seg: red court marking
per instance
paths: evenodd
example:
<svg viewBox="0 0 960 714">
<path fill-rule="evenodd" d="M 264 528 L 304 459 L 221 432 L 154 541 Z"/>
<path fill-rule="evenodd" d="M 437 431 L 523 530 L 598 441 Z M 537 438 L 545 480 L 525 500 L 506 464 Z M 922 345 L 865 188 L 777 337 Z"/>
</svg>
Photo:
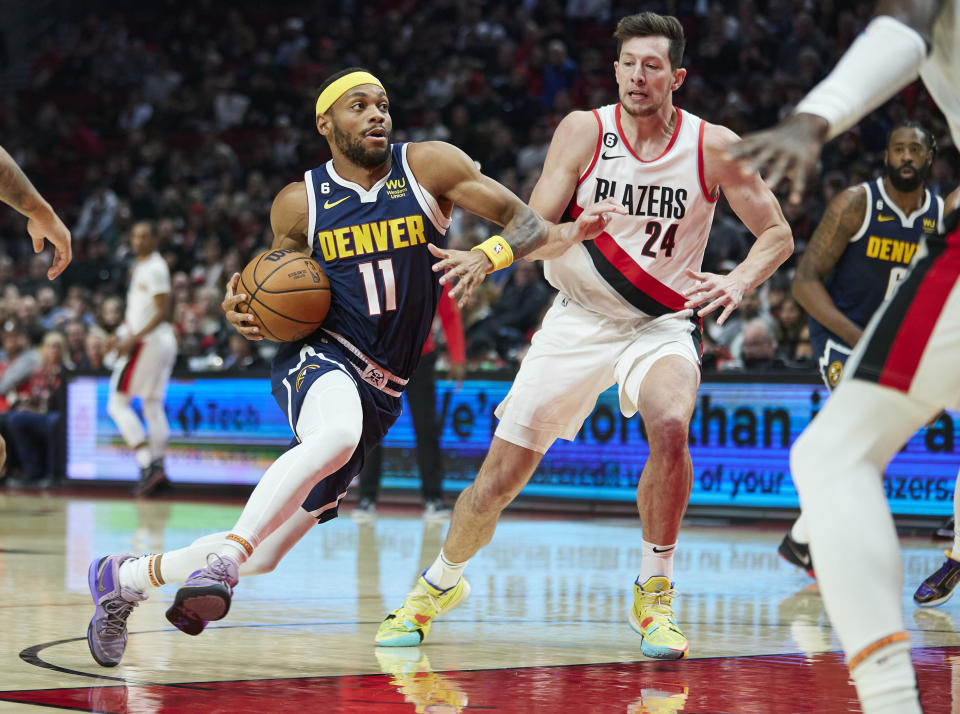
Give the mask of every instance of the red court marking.
<svg viewBox="0 0 960 714">
<path fill-rule="evenodd" d="M 450 672 L 417 671 L 422 663 L 405 662 L 413 650 L 400 655 L 384 654 L 380 657 L 396 657 L 398 674 L 196 683 L 189 689 L 173 686 L 127 686 L 0 692 L 0 701 L 23 702 L 86 711 L 164 714 L 183 711 L 224 712 L 258 711 L 302 713 L 310 711 L 374 714 L 427 711 L 460 712 L 600 713 L 641 714 L 648 712 L 703 714 L 831 713 L 860 711 L 840 654 L 822 654 L 809 661 L 802 655 L 718 658 L 672 662 L 642 662 Z M 960 656 L 960 647 L 914 650 L 913 656 L 926 714 L 948 714 L 951 710 L 951 661 Z M 318 650 L 318 657 L 336 655 Z"/>
</svg>

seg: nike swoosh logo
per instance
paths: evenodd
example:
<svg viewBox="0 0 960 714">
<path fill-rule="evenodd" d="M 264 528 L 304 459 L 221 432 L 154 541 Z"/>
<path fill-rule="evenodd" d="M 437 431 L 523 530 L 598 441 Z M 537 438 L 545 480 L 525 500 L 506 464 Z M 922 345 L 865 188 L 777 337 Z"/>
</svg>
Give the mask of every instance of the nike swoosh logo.
<svg viewBox="0 0 960 714">
<path fill-rule="evenodd" d="M 332 208 L 349 199 L 349 196 L 348 196 L 332 203 L 328 200 L 324 202 L 324 209 L 328 209 Z"/>
<path fill-rule="evenodd" d="M 673 547 L 670 547 L 659 549 L 655 546 L 653 548 L 653 552 L 656 553 L 664 553 L 669 552 L 673 550 Z"/>
<path fill-rule="evenodd" d="M 105 592 L 105 589 L 102 582 L 102 573 L 100 577 L 98 580 L 98 591 L 101 593 Z"/>
<path fill-rule="evenodd" d="M 619 158 L 623 158 L 626 156 L 624 155 L 618 155 L 608 156 L 605 151 L 601 156 L 602 159 L 607 160 L 615 159 Z"/>
<path fill-rule="evenodd" d="M 896 217 L 894 216 L 887 216 L 879 215 L 877 218 L 878 222 L 886 222 L 891 221 L 896 219 Z"/>
</svg>

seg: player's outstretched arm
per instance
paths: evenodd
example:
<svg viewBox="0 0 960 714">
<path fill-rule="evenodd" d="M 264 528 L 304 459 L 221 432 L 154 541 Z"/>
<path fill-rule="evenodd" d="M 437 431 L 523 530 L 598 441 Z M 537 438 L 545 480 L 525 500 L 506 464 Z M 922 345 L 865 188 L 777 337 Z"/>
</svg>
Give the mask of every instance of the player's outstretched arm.
<svg viewBox="0 0 960 714">
<path fill-rule="evenodd" d="M 863 330 L 837 308 L 823 283 L 863 223 L 867 209 L 867 197 L 865 189 L 860 185 L 847 189 L 833 198 L 813 234 L 806 250 L 800 260 L 792 284 L 792 295 L 812 317 L 851 346 L 855 346 Z"/>
<path fill-rule="evenodd" d="M 845 131 L 916 78 L 926 57 L 935 19 L 945 4 L 945 0 L 881 0 L 876 7 L 874 19 L 844 54 L 830 74 L 799 103 L 794 113 L 772 129 L 750 135 L 729 150 L 729 158 L 743 163 L 744 172 L 762 171 L 770 187 L 775 187 L 784 179 L 791 184 L 790 202 L 801 202 L 808 174 L 814 170 L 823 143 Z"/>
<path fill-rule="evenodd" d="M 71 236 L 69 231 L 48 203 L 40 194 L 6 150 L 0 147 L 0 199 L 28 218 L 27 230 L 31 237 L 35 253 L 42 253 L 45 240 L 49 240 L 55 249 L 54 258 L 47 274 L 50 281 L 58 277 L 69 264 L 72 258 Z"/>
<path fill-rule="evenodd" d="M 626 211 L 618 203 L 609 201 L 585 214 L 579 222 L 556 225 L 548 222 L 500 183 L 482 174 L 470 157 L 456 147 L 442 142 L 426 142 L 412 145 L 408 155 L 417 180 L 444 204 L 455 204 L 504 228 L 500 233 L 472 251 L 443 251 L 431 246 L 431 252 L 442 259 L 433 269 L 444 272 L 442 283 L 457 278 L 457 284 L 450 293 L 463 305 L 470 293 L 488 272 L 504 267 L 519 258 L 533 258 L 540 248 L 555 242 L 568 246 L 577 241 L 593 237 L 600 232 L 608 219 L 608 213 Z"/>
<path fill-rule="evenodd" d="M 290 249 L 308 254 L 309 250 L 307 238 L 309 209 L 305 182 L 293 182 L 284 187 L 277 195 L 271 208 L 271 227 L 274 235 L 272 249 Z M 255 319 L 251 313 L 244 313 L 237 311 L 237 307 L 249 299 L 247 295 L 237 292 L 241 274 L 235 273 L 227 282 L 224 299 L 221 305 L 230 324 L 248 340 L 257 341 L 264 339 L 259 329 L 251 324 Z"/>
<path fill-rule="evenodd" d="M 697 281 L 696 285 L 684 291 L 686 308 L 698 308 L 701 316 L 722 308 L 722 312 L 716 321 L 722 325 L 739 305 L 744 293 L 769 278 L 793 252 L 792 232 L 772 191 L 766 186 L 758 173 L 744 175 L 740 168 L 724 159 L 723 154 L 729 144 L 737 140 L 737 134 L 724 127 L 707 123 L 704 133 L 704 182 L 714 192 L 722 190 L 732 210 L 756 238 L 746 258 L 727 275 L 687 270 L 687 275 Z"/>
<path fill-rule="evenodd" d="M 556 258 L 568 250 L 573 244 L 593 239 L 603 231 L 614 214 L 627 214 L 626 208 L 615 199 L 610 198 L 587 206 L 576 206 L 583 209 L 573 223 L 560 223 L 575 195 L 580 176 L 587 170 L 593 160 L 599 145 L 599 125 L 593 112 L 575 111 L 565 117 L 556 129 L 539 179 L 532 193 L 529 205 L 551 223 L 551 239 L 527 256 L 528 260 Z"/>
</svg>

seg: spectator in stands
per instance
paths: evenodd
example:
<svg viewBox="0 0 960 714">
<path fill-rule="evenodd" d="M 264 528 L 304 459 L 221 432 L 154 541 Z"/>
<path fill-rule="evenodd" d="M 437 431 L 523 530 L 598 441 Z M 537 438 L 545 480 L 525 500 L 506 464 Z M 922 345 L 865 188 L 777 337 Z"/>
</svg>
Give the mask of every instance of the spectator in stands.
<svg viewBox="0 0 960 714">
<path fill-rule="evenodd" d="M 95 187 L 91 194 L 84 200 L 78 220 L 73 229 L 73 236 L 76 241 L 106 237 L 107 233 L 113 226 L 119 202 L 117 195 L 108 185 L 105 179 L 96 177 L 95 169 L 88 174 L 88 179 L 92 179 Z"/>
<path fill-rule="evenodd" d="M 123 301 L 120 297 L 112 296 L 104 300 L 97 322 L 100 328 L 104 330 L 107 334 L 114 334 L 123 321 Z"/>
<path fill-rule="evenodd" d="M 229 372 L 262 371 L 266 373 L 269 369 L 269 363 L 260 357 L 255 348 L 255 343 L 248 340 L 242 335 L 236 332 L 232 332 L 228 339 L 229 350 L 223 362 L 223 369 Z"/>
<path fill-rule="evenodd" d="M 78 363 L 78 369 L 81 369 L 94 372 L 107 372 L 110 368 L 105 361 L 106 336 L 99 328 L 95 327 L 86 333 L 84 344 L 84 354 L 80 363 Z"/>
<path fill-rule="evenodd" d="M 31 347 L 28 333 L 20 323 L 11 320 L 4 324 L 2 336 L 3 355 L 2 360 L 3 369 L 0 375 L 0 401 L 5 400 L 7 406 L 11 405 L 16 402 L 18 398 L 17 393 L 41 363 L 41 357 L 39 352 Z"/>
<path fill-rule="evenodd" d="M 514 366 L 518 363 L 517 357 L 520 350 L 528 340 L 528 333 L 539 325 L 542 314 L 552 295 L 552 290 L 540 275 L 538 264 L 526 261 L 518 261 L 514 266 L 488 316 L 474 323 L 467 329 L 467 357 L 472 360 L 493 358 Z"/>
<path fill-rule="evenodd" d="M 33 57 L 11 57 L 32 69 L 26 94 L 9 90 L 0 113 L 6 144 L 37 184 L 52 192 L 68 223 L 76 226 L 76 261 L 53 289 L 85 288 L 84 300 L 69 295 L 57 306 L 90 324 L 89 307 L 123 291 L 127 267 L 117 260 L 114 245 L 133 215 L 156 215 L 172 272 L 184 271 L 221 292 L 228 257 L 243 266 L 255 250 L 270 243 L 270 201 L 304 156 L 317 165 L 329 158 L 328 149 L 303 118 L 312 78 L 334 70 L 350 52 L 389 68 L 389 83 L 410 93 L 407 124 L 419 138 L 443 138 L 496 165 L 496 173 L 525 196 L 536 179 L 553 122 L 569 108 L 607 104 L 613 85 L 608 48 L 609 19 L 624 10 L 609 0 L 566 0 L 560 3 L 405 3 L 392 22 L 391 40 L 377 49 L 368 39 L 362 3 L 342 3 L 327 10 L 286 0 L 277 0 L 261 8 L 242 3 L 228 14 L 194 12 L 188 26 L 147 4 L 138 13 L 104 12 L 106 21 L 71 25 L 65 16 L 56 43 L 38 46 Z M 865 15 L 840 3 L 710 2 L 670 3 L 688 31 L 690 51 L 709 60 L 688 77 L 682 90 L 684 108 L 703 116 L 722 116 L 736 125 L 769 126 L 789 110 L 864 25 Z M 824 184 L 809 191 L 803 206 L 784 206 L 801 249 L 834 189 L 868 179 L 889 127 L 909 112 L 922 120 L 929 111 L 925 96 L 908 93 L 859 124 L 860 134 L 841 137 L 823 152 Z M 20 239 L 16 213 L 0 211 L 0 285 L 20 285 L 20 294 L 37 297 L 48 328 L 58 325 L 62 313 L 37 291 L 47 282 Z M 719 202 L 703 270 L 716 272 L 723 260 L 738 261 L 748 245 Z M 944 196 L 958 183 L 956 152 L 943 151 L 929 178 Z M 197 304 L 192 291 L 175 298 L 177 321 Z M 490 228 L 470 218 L 466 230 L 453 234 L 472 246 L 471 236 Z M 205 254 L 208 239 L 237 252 L 209 261 Z M 714 336 L 727 346 L 741 330 Z M 104 0 L 103 10 L 122 8 L 120 0 Z M 212 348 L 228 354 L 226 341 Z M 4 310 L 14 306 L 5 295 Z"/>
<path fill-rule="evenodd" d="M 67 369 L 65 362 L 66 344 L 64 337 L 59 332 L 49 332 L 44 336 L 41 351 L 41 363 L 30 375 L 18 400 L 7 416 L 7 429 L 16 448 L 22 467 L 22 478 L 13 484 L 28 487 L 45 487 L 54 483 L 59 476 L 57 449 L 60 440 L 57 433 L 65 404 L 65 391 L 64 380 Z"/>
<path fill-rule="evenodd" d="M 65 324 L 63 333 L 66 341 L 65 348 L 65 362 L 70 369 L 78 369 L 85 368 L 85 342 L 87 333 L 87 329 L 84 323 L 79 320 L 71 320 Z"/>
<path fill-rule="evenodd" d="M 742 342 L 741 357 L 742 369 L 756 371 L 784 370 L 787 366 L 783 359 L 777 355 L 778 343 L 773 329 L 767 320 L 760 318 L 754 318 L 744 324 Z"/>
<path fill-rule="evenodd" d="M 793 297 L 785 297 L 780 304 L 776 316 L 775 335 L 778 346 L 778 354 L 785 362 L 790 363 L 802 358 L 797 356 L 804 341 L 809 349 L 809 334 L 806 330 L 807 320 L 805 311 Z"/>
</svg>

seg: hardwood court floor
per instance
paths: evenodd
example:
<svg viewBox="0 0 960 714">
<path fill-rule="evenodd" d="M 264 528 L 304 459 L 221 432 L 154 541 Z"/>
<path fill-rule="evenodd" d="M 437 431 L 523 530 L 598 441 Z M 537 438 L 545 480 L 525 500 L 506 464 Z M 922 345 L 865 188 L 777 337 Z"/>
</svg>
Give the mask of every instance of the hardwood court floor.
<svg viewBox="0 0 960 714">
<path fill-rule="evenodd" d="M 473 712 L 782 713 L 860 711 L 814 582 L 776 556 L 782 526 L 689 525 L 684 528 L 677 557 L 678 619 L 691 641 L 691 659 L 679 662 L 646 661 L 625 619 L 640 558 L 640 533 L 635 520 L 507 515 L 493 541 L 467 567 L 473 595 L 458 609 L 437 621 L 425 645 L 409 649 L 374 648 L 372 636 L 385 613 L 399 604 L 416 575 L 438 553 L 445 526 L 426 524 L 415 512 L 395 510 L 366 525 L 341 517 L 312 531 L 274 572 L 241 582 L 229 616 L 194 639 L 174 630 L 162 616 L 175 590 L 168 585 L 133 612 L 125 661 L 118 668 L 100 668 L 89 655 L 84 635 L 92 610 L 86 582 L 87 565 L 96 556 L 118 552 L 147 552 L 179 547 L 206 533 L 230 528 L 240 507 L 187 502 L 114 500 L 0 492 L 0 713 L 57 709 L 110 712 Z M 960 641 L 952 617 L 960 615 L 960 597 L 937 610 L 915 610 L 909 597 L 918 582 L 941 563 L 943 545 L 923 538 L 903 539 L 906 576 L 903 596 L 926 713 L 960 712 Z"/>
</svg>

